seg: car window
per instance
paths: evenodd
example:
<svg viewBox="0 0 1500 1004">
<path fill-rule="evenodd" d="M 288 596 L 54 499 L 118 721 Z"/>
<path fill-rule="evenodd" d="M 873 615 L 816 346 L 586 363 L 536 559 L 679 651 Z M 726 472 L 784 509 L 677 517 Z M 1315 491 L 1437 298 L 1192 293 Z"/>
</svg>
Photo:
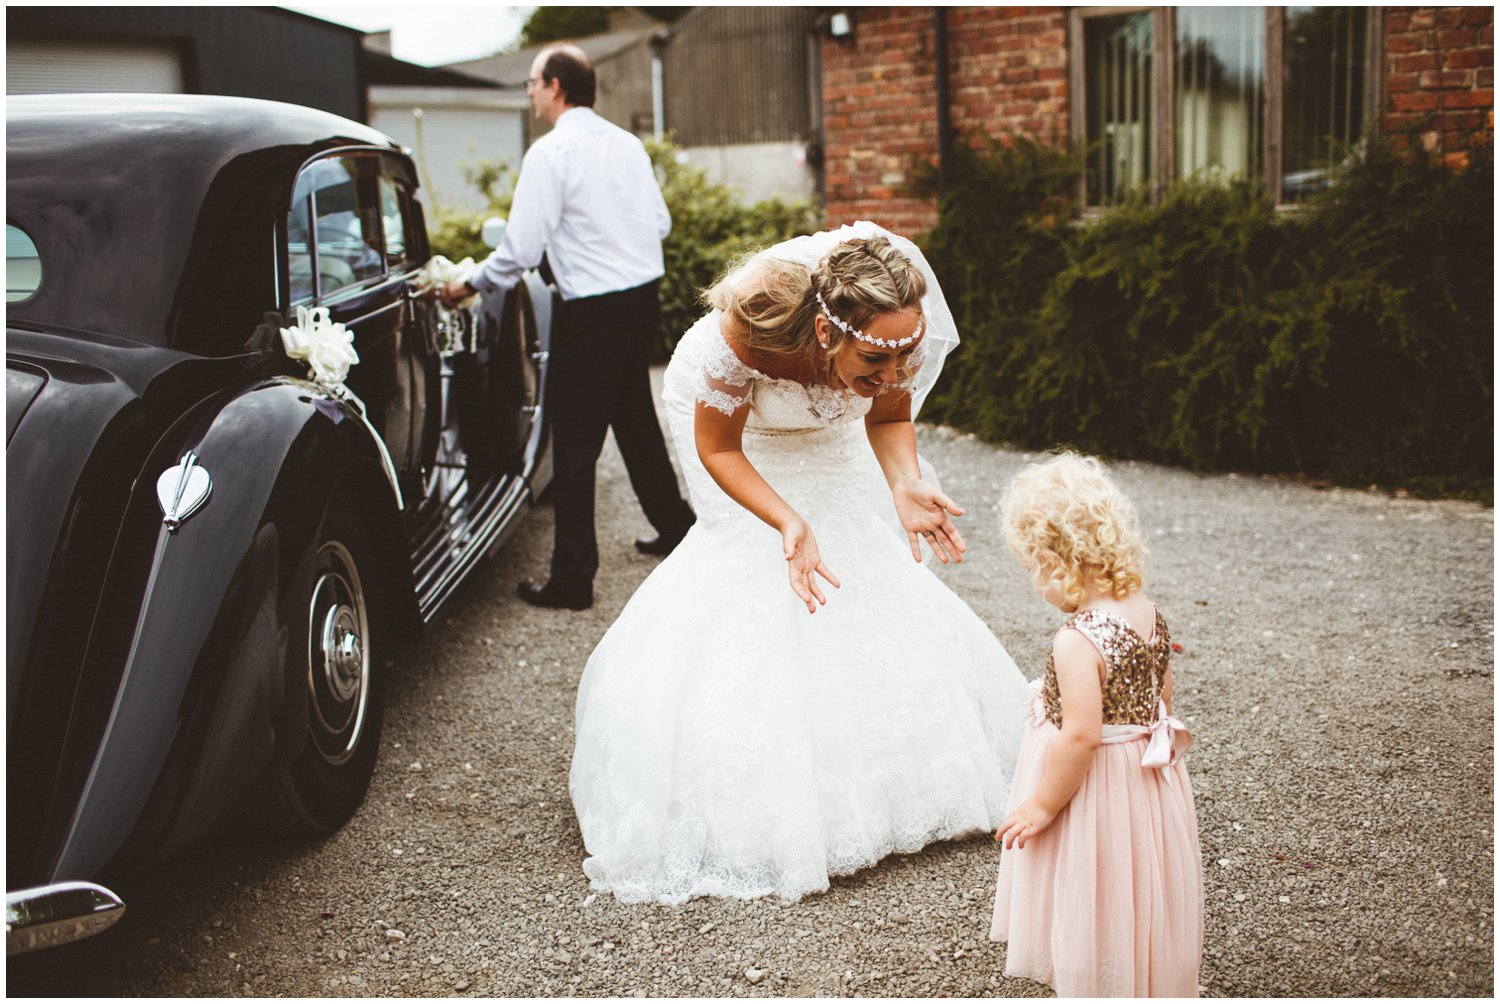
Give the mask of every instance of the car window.
<svg viewBox="0 0 1500 1004">
<path fill-rule="evenodd" d="M 6 303 L 18 303 L 30 299 L 41 285 L 42 269 L 39 252 L 30 236 L 18 227 L 7 223 L 7 261 L 6 274 L 7 278 Z"/>
<path fill-rule="evenodd" d="M 312 298 L 316 293 L 313 277 L 314 273 L 314 260 L 311 244 L 311 213 L 310 186 L 299 179 L 298 191 L 288 218 L 288 258 L 290 269 L 290 301 L 294 303 Z"/>
<path fill-rule="evenodd" d="M 372 157 L 333 157 L 310 164 L 298 180 L 288 221 L 289 262 L 291 275 L 291 299 L 293 303 L 316 294 L 321 300 L 342 288 L 385 274 L 385 233 L 378 180 L 378 161 Z"/>
<path fill-rule="evenodd" d="M 387 261 L 392 266 L 399 265 L 407 261 L 406 249 L 407 215 L 405 208 L 405 201 L 394 179 L 383 175 L 380 179 L 381 209 L 384 227 Z"/>
</svg>

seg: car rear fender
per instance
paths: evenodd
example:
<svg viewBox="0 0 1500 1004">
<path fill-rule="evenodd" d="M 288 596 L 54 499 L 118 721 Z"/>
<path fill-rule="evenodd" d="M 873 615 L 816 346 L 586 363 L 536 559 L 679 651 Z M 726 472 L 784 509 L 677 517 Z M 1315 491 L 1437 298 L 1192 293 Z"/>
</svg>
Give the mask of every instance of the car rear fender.
<svg viewBox="0 0 1500 1004">
<path fill-rule="evenodd" d="M 304 381 L 276 377 L 214 400 L 209 408 L 179 423 L 154 450 L 130 503 L 109 578 L 133 539 L 134 555 L 117 574 L 145 585 L 103 595 L 139 594 L 135 616 L 123 616 L 118 639 L 91 639 L 89 658 L 116 659 L 123 668 L 74 810 L 61 833 L 51 878 L 95 878 L 111 861 L 170 852 L 206 831 L 237 805 L 274 764 L 294 758 L 305 737 L 304 694 L 286 625 L 309 577 L 320 526 L 331 504 L 346 504 L 369 532 L 397 636 L 419 629 L 396 491 L 380 441 L 355 407 Z M 156 481 L 190 452 L 211 483 L 206 500 L 173 531 L 164 522 Z"/>
</svg>

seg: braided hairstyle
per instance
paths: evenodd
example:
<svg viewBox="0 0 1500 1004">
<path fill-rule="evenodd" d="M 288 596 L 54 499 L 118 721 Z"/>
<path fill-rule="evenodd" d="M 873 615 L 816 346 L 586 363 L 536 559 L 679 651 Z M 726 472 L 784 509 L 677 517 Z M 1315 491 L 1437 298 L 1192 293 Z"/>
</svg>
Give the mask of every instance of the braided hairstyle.
<svg viewBox="0 0 1500 1004">
<path fill-rule="evenodd" d="M 772 257 L 758 263 L 754 270 L 745 270 L 743 259 L 707 293 L 708 304 L 731 318 L 749 348 L 758 354 L 809 360 L 822 383 L 841 388 L 833 360 L 854 338 L 838 327 L 829 324 L 829 348 L 824 352 L 817 339 L 815 319 L 821 312 L 814 294 L 821 295 L 829 310 L 854 328 L 864 329 L 880 315 L 894 311 L 919 307 L 927 285 L 921 271 L 883 235 L 842 242 L 825 255 L 811 271 L 800 263 Z"/>
</svg>

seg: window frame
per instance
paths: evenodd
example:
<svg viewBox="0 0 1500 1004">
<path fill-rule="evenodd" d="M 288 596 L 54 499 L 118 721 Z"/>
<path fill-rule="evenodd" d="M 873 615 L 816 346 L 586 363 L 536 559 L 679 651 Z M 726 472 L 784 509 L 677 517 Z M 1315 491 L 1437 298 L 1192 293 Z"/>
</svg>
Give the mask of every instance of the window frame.
<svg viewBox="0 0 1500 1004">
<path fill-rule="evenodd" d="M 403 249 L 400 261 L 393 261 L 390 255 L 388 233 L 384 238 L 386 246 L 387 277 L 406 276 L 420 269 L 425 263 L 418 253 L 423 246 L 422 239 L 425 235 L 425 223 L 420 211 L 420 203 L 416 196 L 417 180 L 406 165 L 388 152 L 381 151 L 381 168 L 377 184 L 387 180 L 396 192 L 401 214 Z"/>
<path fill-rule="evenodd" d="M 303 176 L 317 164 L 330 159 L 372 159 L 376 162 L 375 178 L 377 209 L 379 205 L 379 178 L 386 176 L 384 151 L 368 147 L 341 147 L 319 152 L 302 163 L 293 177 L 291 195 L 279 226 L 284 254 L 281 268 L 286 277 L 287 310 L 303 305 L 322 306 L 374 288 L 389 281 L 394 272 L 389 262 L 383 224 L 380 229 L 380 245 L 378 252 L 382 267 L 380 274 L 365 277 L 329 290 L 324 291 L 319 259 L 318 225 L 316 187 L 310 188 L 301 200 L 295 197 Z M 312 292 L 310 296 L 292 297 L 290 236 L 288 222 L 299 201 L 305 201 L 308 209 L 308 248 L 311 259 Z"/>
<path fill-rule="evenodd" d="M 1087 19 L 1146 12 L 1153 14 L 1152 32 L 1152 112 L 1155 122 L 1150 143 L 1155 170 L 1151 179 L 1152 199 L 1160 199 L 1170 183 L 1178 178 L 1175 81 L 1176 41 L 1176 7 L 1140 6 L 1090 6 L 1070 8 L 1068 26 L 1069 135 L 1079 145 L 1087 143 L 1087 75 L 1084 24 Z M 1285 7 L 1268 6 L 1263 8 L 1265 122 L 1263 152 L 1263 183 L 1279 209 L 1295 205 L 1283 201 L 1282 135 L 1284 127 L 1284 63 Z M 1378 118 L 1384 99 L 1384 7 L 1366 7 L 1365 67 L 1363 112 L 1366 123 Z M 1085 217 L 1098 216 L 1109 204 L 1089 205 L 1086 172 L 1078 179 L 1076 197 Z"/>
</svg>

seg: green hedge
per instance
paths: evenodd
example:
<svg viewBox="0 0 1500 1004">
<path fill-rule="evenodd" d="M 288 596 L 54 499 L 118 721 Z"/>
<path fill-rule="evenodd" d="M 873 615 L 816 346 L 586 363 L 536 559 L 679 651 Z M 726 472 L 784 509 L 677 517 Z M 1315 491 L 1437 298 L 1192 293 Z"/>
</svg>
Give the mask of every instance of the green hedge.
<svg viewBox="0 0 1500 1004">
<path fill-rule="evenodd" d="M 740 254 L 819 229 L 819 220 L 809 201 L 772 199 L 746 207 L 731 188 L 711 182 L 703 170 L 685 162 L 673 142 L 648 140 L 647 146 L 674 224 L 663 246 L 666 273 L 661 285 L 662 327 L 652 354 L 657 361 L 667 360 L 680 335 L 703 313 L 702 293 Z M 493 214 L 508 218 L 514 179 L 506 163 L 496 160 L 481 160 L 465 167 L 466 179 L 485 196 L 490 208 L 474 215 L 435 207 L 429 224 L 432 252 L 458 262 L 467 256 L 481 261 L 490 251 L 478 237 L 482 221 Z"/>
<path fill-rule="evenodd" d="M 1493 499 L 1493 157 L 1479 150 L 1467 170 L 1455 174 L 1434 159 L 1396 154 L 1389 141 L 1374 139 L 1336 171 L 1334 185 L 1300 208 L 1278 212 L 1253 183 L 1196 180 L 1175 185 L 1158 201 L 1136 198 L 1087 222 L 1068 225 L 1078 166 L 1077 153 L 1021 137 L 960 153 L 926 246 L 966 339 L 947 367 L 924 416 L 1033 449 L 1065 444 L 1100 453 L 1213 469 L 1303 473 L 1353 485 L 1378 484 Z"/>
<path fill-rule="evenodd" d="M 515 180 L 514 170 L 505 158 L 479 158 L 471 162 L 460 164 L 460 170 L 471 187 L 477 190 L 486 202 L 486 209 L 474 214 L 441 205 L 428 205 L 426 218 L 431 254 L 441 255 L 456 263 L 471 257 L 477 262 L 485 259 L 493 249 L 482 241 L 481 231 L 484 220 L 493 216 L 508 218 L 511 206 Z"/>
</svg>

